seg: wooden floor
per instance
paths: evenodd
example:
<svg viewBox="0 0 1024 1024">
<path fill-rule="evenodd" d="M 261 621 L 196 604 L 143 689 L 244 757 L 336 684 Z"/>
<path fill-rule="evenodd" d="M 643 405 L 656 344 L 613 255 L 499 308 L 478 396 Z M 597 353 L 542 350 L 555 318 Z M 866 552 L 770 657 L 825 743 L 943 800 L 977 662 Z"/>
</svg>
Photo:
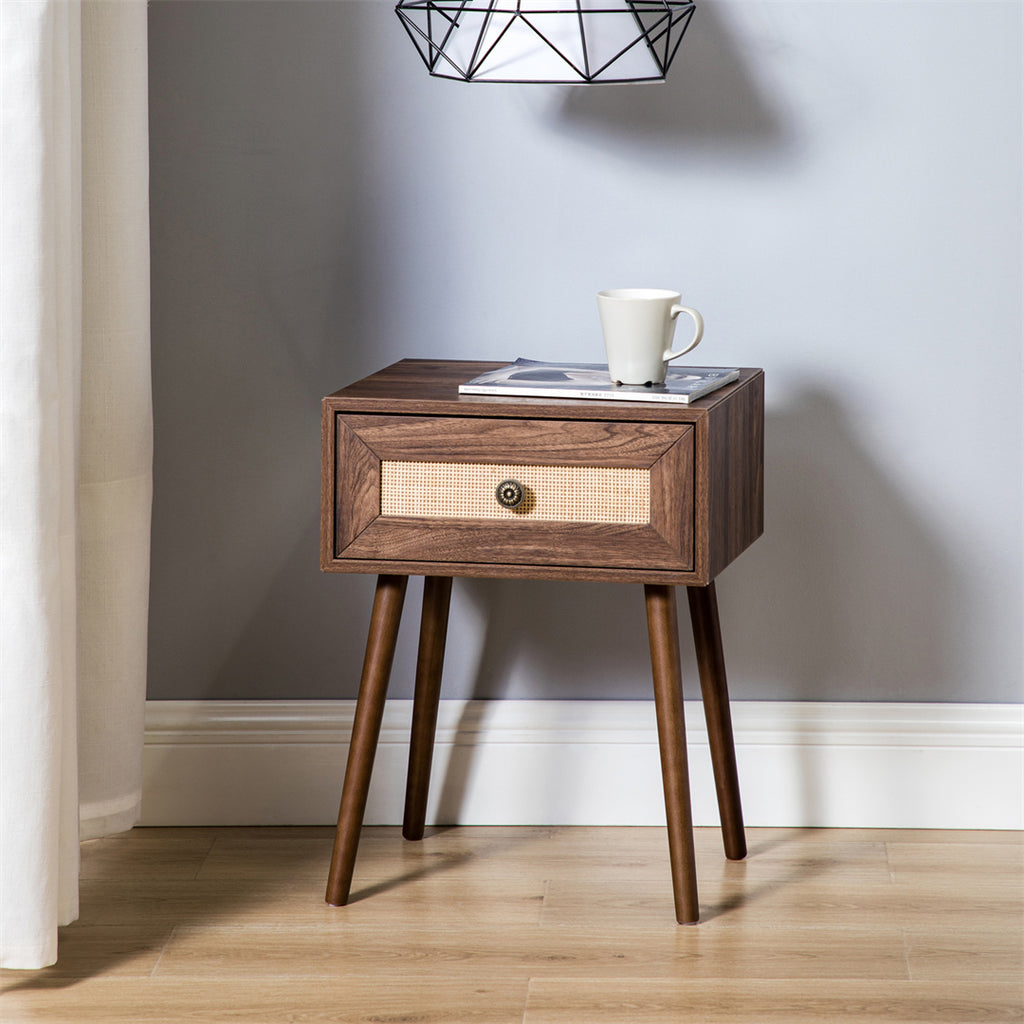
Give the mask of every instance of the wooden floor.
<svg viewBox="0 0 1024 1024">
<path fill-rule="evenodd" d="M 0 972 L 0 1022 L 115 1023 L 443 1022 L 447 1024 L 623 1024 L 627 1022 L 758 1024 L 1024 1021 L 1024 843 L 1019 833 L 750 829 L 747 861 L 725 862 L 716 830 L 698 829 L 697 852 L 703 923 L 680 928 L 673 919 L 665 832 L 657 828 L 462 828 L 431 831 L 421 844 L 406 843 L 396 829 L 365 829 L 350 907 L 331 909 L 322 902 L 333 831 L 326 829 L 144 829 L 84 845 L 81 919 L 61 932 L 59 965 L 42 972 Z"/>
</svg>

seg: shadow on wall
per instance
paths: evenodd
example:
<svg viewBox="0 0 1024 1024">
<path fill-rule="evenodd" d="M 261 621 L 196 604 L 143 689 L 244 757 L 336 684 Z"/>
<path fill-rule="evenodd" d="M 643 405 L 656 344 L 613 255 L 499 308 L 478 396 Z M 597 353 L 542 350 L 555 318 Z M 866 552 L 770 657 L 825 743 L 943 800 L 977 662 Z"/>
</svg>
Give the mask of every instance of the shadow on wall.
<svg viewBox="0 0 1024 1024">
<path fill-rule="evenodd" d="M 963 669 L 957 660 L 956 578 L 949 558 L 915 510 L 902 498 L 899 486 L 860 443 L 837 402 L 824 390 L 806 390 L 780 409 L 769 412 L 766 423 L 766 534 L 728 571 L 718 589 L 733 696 L 746 699 L 904 701 L 940 701 L 954 698 Z"/>
<path fill-rule="evenodd" d="M 785 124 L 748 71 L 746 61 L 713 5 L 700 5 L 664 83 L 642 86 L 627 85 L 592 88 L 568 87 L 560 91 L 562 102 L 549 114 L 555 131 L 569 130 L 581 138 L 626 149 L 634 157 L 645 150 L 688 153 L 706 148 L 747 154 L 774 153 L 788 149 Z"/>
<path fill-rule="evenodd" d="M 466 675 L 471 687 L 469 696 L 486 699 L 496 697 L 555 699 L 649 699 L 651 690 L 643 591 L 641 585 L 629 585 L 501 580 L 467 580 L 459 581 L 485 629 L 474 672 Z"/>
<path fill-rule="evenodd" d="M 638 584 L 605 584 L 512 580 L 465 580 L 456 581 L 471 617 L 482 631 L 472 664 L 459 666 L 469 691 L 464 695 L 479 700 L 502 698 L 527 698 L 553 700 L 646 699 L 653 698 L 643 588 Z M 436 784 L 439 816 L 442 821 L 460 821 L 463 803 L 481 751 L 469 743 L 455 748 Z M 532 752 L 537 777 L 549 779 L 552 786 L 565 787 L 556 767 L 547 771 L 547 758 L 559 759 L 554 745 L 540 744 Z M 466 709 L 459 727 L 473 725 L 477 713 Z M 446 666 L 455 657 L 467 652 L 448 652 Z"/>
</svg>

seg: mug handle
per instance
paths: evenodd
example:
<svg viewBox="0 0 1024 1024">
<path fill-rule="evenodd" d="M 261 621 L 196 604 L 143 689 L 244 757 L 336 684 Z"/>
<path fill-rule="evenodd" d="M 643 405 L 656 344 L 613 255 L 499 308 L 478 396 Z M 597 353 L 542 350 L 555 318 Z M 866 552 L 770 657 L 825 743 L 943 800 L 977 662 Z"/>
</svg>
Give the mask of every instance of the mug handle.
<svg viewBox="0 0 1024 1024">
<path fill-rule="evenodd" d="M 687 346 L 677 351 L 669 351 L 663 355 L 663 361 L 668 362 L 679 357 L 695 348 L 701 340 L 704 332 L 704 322 L 700 313 L 695 309 L 679 305 L 673 305 L 670 310 L 670 316 L 673 320 L 681 313 L 686 313 L 693 318 L 695 325 L 695 332 L 693 338 Z"/>
</svg>

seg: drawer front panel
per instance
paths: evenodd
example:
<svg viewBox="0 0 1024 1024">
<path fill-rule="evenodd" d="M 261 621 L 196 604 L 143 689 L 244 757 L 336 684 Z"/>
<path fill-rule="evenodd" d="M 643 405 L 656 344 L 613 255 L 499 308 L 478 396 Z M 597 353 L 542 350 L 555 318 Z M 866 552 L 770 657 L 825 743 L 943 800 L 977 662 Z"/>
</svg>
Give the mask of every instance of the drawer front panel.
<svg viewBox="0 0 1024 1024">
<path fill-rule="evenodd" d="M 335 421 L 331 567 L 343 569 L 347 560 L 507 566 L 568 566 L 691 571 L 694 563 L 694 437 L 692 425 L 591 421 L 539 421 L 452 417 L 337 415 Z M 498 483 L 510 478 L 522 483 L 526 497 L 518 509 L 503 509 L 494 494 Z"/>
<path fill-rule="evenodd" d="M 650 522 L 650 473 L 649 469 L 582 466 L 539 466 L 533 465 L 383 461 L 381 465 L 381 515 L 386 516 L 409 516 L 436 519 L 460 518 L 593 523 L 646 524 Z M 500 483 L 509 479 L 519 482 L 525 491 L 518 507 L 504 507 L 495 494 Z"/>
</svg>

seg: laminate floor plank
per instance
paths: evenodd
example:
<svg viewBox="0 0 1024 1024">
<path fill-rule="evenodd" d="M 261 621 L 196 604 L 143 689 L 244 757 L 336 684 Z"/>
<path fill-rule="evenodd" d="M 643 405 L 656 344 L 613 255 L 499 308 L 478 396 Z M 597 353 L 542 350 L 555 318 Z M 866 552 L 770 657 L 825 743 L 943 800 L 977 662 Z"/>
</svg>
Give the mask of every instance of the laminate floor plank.
<svg viewBox="0 0 1024 1024">
<path fill-rule="evenodd" d="M 326 878 L 325 864 L 330 860 L 334 831 L 327 827 L 311 829 L 270 828 L 264 829 L 242 828 L 220 830 L 197 873 L 197 878 L 204 880 L 228 879 L 258 881 L 286 876 L 290 878 Z"/>
<path fill-rule="evenodd" d="M 897 828 L 879 829 L 823 828 L 821 829 L 804 829 L 821 839 L 845 836 L 858 841 L 875 841 L 899 843 L 937 844 L 948 845 L 1000 844 L 1021 848 L 1021 831 L 1006 830 L 901 829 Z M 758 829 L 757 832 L 771 832 L 773 829 Z"/>
<path fill-rule="evenodd" d="M 174 879 L 148 883 L 94 882 L 83 884 L 81 896 L 82 917 L 100 924 L 140 925 L 159 921 L 171 926 L 203 927 L 295 924 L 320 929 L 370 922 L 374 925 L 442 926 L 491 925 L 498 916 L 505 926 L 538 925 L 545 894 L 544 882 L 502 878 L 499 901 L 493 880 L 466 880 L 439 876 L 413 877 L 397 878 L 364 894 L 343 908 L 332 907 L 325 904 L 323 879 L 285 878 L 254 884 L 251 880 L 205 879 L 186 882 Z"/>
<path fill-rule="evenodd" d="M 911 889 L 901 884 L 829 885 L 813 880 L 792 885 L 784 881 L 755 884 L 749 879 L 702 879 L 699 889 L 702 927 L 717 929 L 785 925 L 811 929 L 862 928 L 893 926 L 944 929 L 954 920 L 960 920 L 960 930 L 1020 931 L 1024 913 L 1020 900 L 1012 900 L 996 887 L 981 894 L 947 887 Z M 540 920 L 543 925 L 583 925 L 598 918 L 615 923 L 616 927 L 647 928 L 654 922 L 670 923 L 673 912 L 669 882 L 630 881 L 613 887 L 588 879 L 557 878 L 549 883 Z"/>
<path fill-rule="evenodd" d="M 950 929 L 944 933 L 911 929 L 906 934 L 906 940 L 910 977 L 916 980 L 955 980 L 982 979 L 992 981 L 1024 984 L 1024 933 L 1019 926 L 1012 929 L 988 932 L 971 929 Z"/>
<path fill-rule="evenodd" d="M 911 841 L 888 843 L 888 860 L 895 879 L 915 883 L 926 882 L 937 877 L 994 880 L 1004 880 L 1016 885 L 1019 894 L 1021 877 L 1024 872 L 1024 847 L 1002 843 L 938 843 Z"/>
<path fill-rule="evenodd" d="M 102 925 L 84 924 L 80 921 L 60 930 L 58 963 L 42 971 L 0 970 L 0 1022 L 8 1024 L 3 1014 L 6 1006 L 5 985 L 56 977 L 68 981 L 90 977 L 147 977 L 151 975 L 173 931 L 173 926 L 166 922 L 134 925 Z"/>
<path fill-rule="evenodd" d="M 543 880 L 543 872 L 533 871 L 527 850 L 546 841 L 550 829 L 503 828 L 489 829 L 430 829 L 422 841 L 410 842 L 402 838 L 400 827 L 365 828 L 360 839 L 356 864 L 356 884 L 375 883 L 414 872 L 417 877 L 463 872 L 470 874 L 493 874 L 511 877 L 531 874 Z M 283 871 L 292 876 L 325 880 L 334 838 L 334 829 L 307 830 L 293 839 L 288 829 L 257 830 L 229 830 L 219 837 L 197 876 L 202 879 L 239 878 L 258 880 L 278 877 Z"/>
<path fill-rule="evenodd" d="M 293 1024 L 315 1022 L 461 1024 L 800 1024 L 893 1022 L 945 1024 L 1024 1020 L 1024 836 L 1018 833 L 827 829 L 748 829 L 748 859 L 727 861 L 718 829 L 697 829 L 694 842 L 703 922 L 693 928 L 675 925 L 666 835 L 661 828 L 431 828 L 422 842 L 405 842 L 398 828 L 368 828 L 362 833 L 351 904 L 335 909 L 323 903 L 333 828 L 146 828 L 82 845 L 81 919 L 60 932 L 60 961 L 47 971 L 0 971 L 0 1022 L 102 1024 Z"/>
<path fill-rule="evenodd" d="M 309 928 L 292 926 L 228 928 L 176 928 L 154 970 L 154 975 L 204 978 L 281 977 L 315 977 L 332 969 L 344 974 L 364 974 L 375 966 L 409 976 L 431 977 L 442 971 L 457 971 L 463 979 L 525 978 L 549 975 L 706 978 L 724 976 L 775 978 L 907 978 L 905 950 L 900 929 L 844 929 L 841 943 L 824 942 L 821 934 L 811 929 L 777 928 L 755 934 L 740 929 L 711 931 L 668 924 L 642 932 L 618 928 L 613 920 L 599 928 L 539 927 L 524 929 L 467 927 L 463 929 L 387 927 L 372 922 L 322 931 L 312 944 Z"/>
<path fill-rule="evenodd" d="M 175 829 L 171 828 L 136 828 L 127 832 L 101 839 L 82 842 L 80 875 L 83 879 L 116 877 L 120 878 L 155 879 L 174 877 L 188 879 L 196 877 L 217 839 L 218 830 L 210 828 Z"/>
<path fill-rule="evenodd" d="M 406 978 L 397 974 L 384 979 L 377 973 L 367 976 L 325 976 L 312 986 L 308 980 L 264 979 L 202 981 L 193 979 L 186 984 L 164 979 L 87 979 L 70 987 L 52 980 L 5 989 L 0 1010 L 2 1024 L 235 1024 L 402 1024 L 521 1024 L 529 984 L 525 980 L 473 981 L 470 985 L 457 978 Z"/>
<path fill-rule="evenodd" d="M 838 1020 L 845 1024 L 991 1024 L 1024 1021 L 1018 986 L 971 983 L 940 983 L 821 980 L 802 982 L 723 979 L 708 981 L 546 978 L 532 980 L 523 1024 L 660 1024 L 824 1024 Z"/>
</svg>

